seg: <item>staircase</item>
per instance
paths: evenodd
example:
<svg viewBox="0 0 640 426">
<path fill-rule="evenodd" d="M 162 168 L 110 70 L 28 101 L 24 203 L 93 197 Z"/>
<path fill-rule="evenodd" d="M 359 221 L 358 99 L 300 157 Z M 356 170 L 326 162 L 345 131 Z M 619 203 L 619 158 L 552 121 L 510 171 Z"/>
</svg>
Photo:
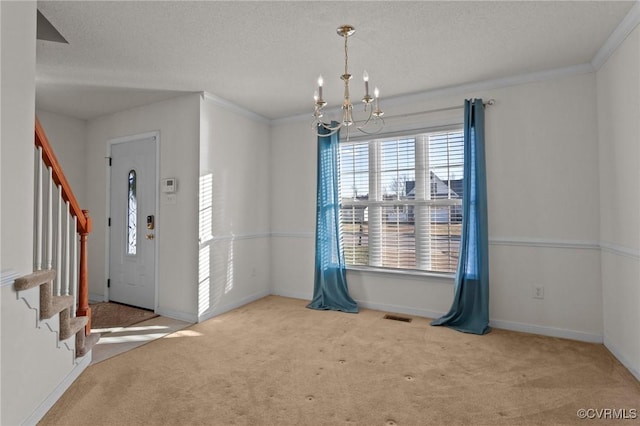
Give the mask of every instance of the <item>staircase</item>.
<svg viewBox="0 0 640 426">
<path fill-rule="evenodd" d="M 38 322 L 50 319 L 58 314 L 59 320 L 58 341 L 65 341 L 75 335 L 75 357 L 82 357 L 88 354 L 101 336 L 91 332 L 91 310 L 88 303 L 87 235 L 91 232 L 92 225 L 88 210 L 81 209 L 56 156 L 38 119 L 36 117 L 34 136 L 35 147 L 34 206 L 34 273 L 15 279 L 14 288 L 19 293 L 39 286 L 39 317 Z"/>
<path fill-rule="evenodd" d="M 56 270 L 48 269 L 50 270 L 41 270 L 15 280 L 14 287 L 15 291 L 25 291 L 32 288 L 39 287 L 39 298 L 40 302 L 39 313 L 39 320 L 41 321 L 52 318 L 57 314 L 59 318 L 59 333 L 58 337 L 59 341 L 64 341 L 75 335 L 75 351 L 76 357 L 82 357 L 88 353 L 101 337 L 96 333 L 91 333 L 85 336 L 85 330 L 88 320 L 86 316 L 75 317 L 73 314 L 75 302 L 73 295 L 56 296 L 52 294 L 53 281 L 56 277 Z"/>
<path fill-rule="evenodd" d="M 25 268 L 24 259 L 19 259 L 23 277 L 11 270 L 2 270 L 0 276 L 0 296 L 2 315 L 2 397 L 0 401 L 0 425 L 36 425 L 91 363 L 92 351 L 100 336 L 91 332 L 91 310 L 89 306 L 88 239 L 93 224 L 88 211 L 81 209 L 39 121 L 36 119 L 34 137 L 33 180 L 21 178 L 14 185 L 33 185 L 33 210 L 20 212 L 33 223 L 33 264 L 30 272 Z M 85 167 L 81 162 L 67 167 Z"/>
</svg>

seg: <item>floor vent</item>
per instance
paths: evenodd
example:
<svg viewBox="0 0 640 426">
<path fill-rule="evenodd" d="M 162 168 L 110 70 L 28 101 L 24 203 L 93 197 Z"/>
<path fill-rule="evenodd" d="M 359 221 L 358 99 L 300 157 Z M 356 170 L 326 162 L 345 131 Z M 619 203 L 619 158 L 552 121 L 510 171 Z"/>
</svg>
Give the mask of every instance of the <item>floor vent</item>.
<svg viewBox="0 0 640 426">
<path fill-rule="evenodd" d="M 387 319 L 397 321 L 405 322 L 410 323 L 412 320 L 412 318 L 405 317 L 394 315 L 386 314 L 383 319 Z"/>
</svg>

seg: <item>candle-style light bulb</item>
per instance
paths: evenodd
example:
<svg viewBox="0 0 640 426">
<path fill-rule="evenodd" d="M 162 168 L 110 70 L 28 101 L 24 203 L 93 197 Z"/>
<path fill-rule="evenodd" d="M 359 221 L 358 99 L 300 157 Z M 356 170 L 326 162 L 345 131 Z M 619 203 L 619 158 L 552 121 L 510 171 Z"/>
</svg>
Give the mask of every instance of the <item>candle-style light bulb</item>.
<svg viewBox="0 0 640 426">
<path fill-rule="evenodd" d="M 363 73 L 363 78 L 365 85 L 365 97 L 368 97 L 369 95 L 369 76 L 366 70 Z"/>
<path fill-rule="evenodd" d="M 318 99 L 319 99 L 318 96 L 318 91 L 316 91 L 318 90 L 314 91 L 314 93 L 313 97 L 315 102 L 317 103 Z"/>
<path fill-rule="evenodd" d="M 318 92 L 319 100 L 322 100 L 323 96 L 322 90 L 323 88 L 323 78 L 321 74 L 318 78 Z"/>
<path fill-rule="evenodd" d="M 375 117 L 380 118 L 380 117 L 385 114 L 380 110 L 379 105 L 379 99 L 380 93 L 378 88 L 377 87 L 374 89 L 375 105 L 375 109 L 372 113 Z"/>
</svg>

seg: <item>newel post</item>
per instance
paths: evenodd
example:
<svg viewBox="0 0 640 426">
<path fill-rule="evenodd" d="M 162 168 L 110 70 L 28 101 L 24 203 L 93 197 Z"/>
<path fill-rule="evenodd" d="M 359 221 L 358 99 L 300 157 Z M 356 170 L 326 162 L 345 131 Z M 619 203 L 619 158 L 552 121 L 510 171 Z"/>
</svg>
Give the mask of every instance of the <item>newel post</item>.
<svg viewBox="0 0 640 426">
<path fill-rule="evenodd" d="M 85 330 L 85 335 L 89 335 L 91 331 L 91 310 L 89 306 L 88 272 L 87 235 L 91 232 L 92 223 L 88 210 L 82 210 L 86 220 L 86 227 L 80 231 L 80 247 L 79 274 L 78 305 L 77 316 L 86 316 L 88 320 Z"/>
</svg>

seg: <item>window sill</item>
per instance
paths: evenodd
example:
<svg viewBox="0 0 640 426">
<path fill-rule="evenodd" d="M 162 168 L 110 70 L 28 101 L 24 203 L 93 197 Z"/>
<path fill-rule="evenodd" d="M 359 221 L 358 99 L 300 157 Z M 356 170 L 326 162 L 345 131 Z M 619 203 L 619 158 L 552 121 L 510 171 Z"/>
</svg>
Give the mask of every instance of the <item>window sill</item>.
<svg viewBox="0 0 640 426">
<path fill-rule="evenodd" d="M 350 266 L 346 266 L 347 271 L 354 271 L 378 274 L 386 274 L 407 276 L 425 277 L 435 278 L 454 281 L 455 277 L 455 273 L 445 273 L 422 271 L 417 270 L 397 269 L 377 267 L 348 265 Z"/>
</svg>

